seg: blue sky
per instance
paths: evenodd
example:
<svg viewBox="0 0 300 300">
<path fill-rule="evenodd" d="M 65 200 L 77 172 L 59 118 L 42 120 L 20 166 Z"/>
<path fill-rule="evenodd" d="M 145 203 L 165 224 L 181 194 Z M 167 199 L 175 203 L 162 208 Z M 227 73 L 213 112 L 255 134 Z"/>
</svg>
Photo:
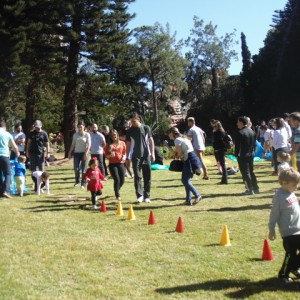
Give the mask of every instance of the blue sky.
<svg viewBox="0 0 300 300">
<path fill-rule="evenodd" d="M 240 43 L 234 47 L 239 56 L 238 61 L 232 61 L 229 71 L 230 75 L 239 74 L 242 68 L 240 38 L 240 33 L 245 32 L 248 47 L 252 55 L 257 54 L 260 48 L 264 46 L 263 42 L 269 29 L 271 29 L 270 25 L 273 24 L 272 19 L 275 10 L 282 10 L 285 6 L 288 0 L 214 0 L 135 0 L 137 1 L 129 5 L 129 13 L 136 13 L 136 17 L 130 22 L 129 27 L 133 28 L 145 25 L 154 25 L 155 21 L 165 26 L 168 22 L 172 33 L 177 32 L 177 40 L 186 39 L 189 35 L 190 31 L 193 27 L 193 16 L 195 15 L 204 20 L 205 25 L 210 22 L 218 26 L 216 35 L 221 36 L 225 33 L 229 33 L 236 29 L 236 39 Z"/>
</svg>

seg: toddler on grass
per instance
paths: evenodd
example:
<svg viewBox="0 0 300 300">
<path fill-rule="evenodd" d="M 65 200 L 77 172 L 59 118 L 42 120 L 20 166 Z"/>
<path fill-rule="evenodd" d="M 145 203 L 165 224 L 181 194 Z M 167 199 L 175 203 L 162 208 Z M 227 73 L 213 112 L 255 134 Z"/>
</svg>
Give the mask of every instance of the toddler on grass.
<svg viewBox="0 0 300 300">
<path fill-rule="evenodd" d="M 283 242 L 283 246 L 285 251 L 285 257 L 281 268 L 278 275 L 279 279 L 285 283 L 293 282 L 293 279 L 289 277 L 291 273 L 298 279 L 300 279 L 300 209 L 298 199 L 294 193 L 297 189 L 300 181 L 300 174 L 292 168 L 284 169 L 279 173 L 279 182 L 281 186 L 276 192 L 273 198 L 271 211 L 269 221 L 269 239 L 273 241 L 276 237 L 275 232 L 275 227 L 277 222 Z"/>
<path fill-rule="evenodd" d="M 20 196 L 23 197 L 24 191 L 25 182 L 26 174 L 26 168 L 25 164 L 26 160 L 26 156 L 22 155 L 21 154 L 18 158 L 17 162 L 15 162 L 15 173 L 14 177 L 16 185 L 16 188 Z"/>
<path fill-rule="evenodd" d="M 289 169 L 291 167 L 290 163 L 291 161 L 291 157 L 289 153 L 283 151 L 279 151 L 277 154 L 277 162 L 279 162 L 278 169 L 278 173 L 285 169 Z"/>
<path fill-rule="evenodd" d="M 40 171 L 34 171 L 32 174 L 32 178 L 34 182 L 34 189 L 36 194 L 39 195 L 42 193 L 44 193 L 44 189 L 42 188 L 46 187 L 47 196 L 48 195 L 50 195 L 50 186 L 49 179 L 50 175 L 46 172 Z"/>
<path fill-rule="evenodd" d="M 100 180 L 106 180 L 105 176 L 102 174 L 100 169 L 98 166 L 98 162 L 97 158 L 92 158 L 89 162 L 88 167 L 89 165 L 89 167 L 84 175 L 84 178 L 87 182 L 87 190 L 91 192 L 91 199 L 94 210 L 98 208 L 96 204 L 97 200 L 97 196 L 101 195 L 102 193 L 103 186 Z"/>
</svg>

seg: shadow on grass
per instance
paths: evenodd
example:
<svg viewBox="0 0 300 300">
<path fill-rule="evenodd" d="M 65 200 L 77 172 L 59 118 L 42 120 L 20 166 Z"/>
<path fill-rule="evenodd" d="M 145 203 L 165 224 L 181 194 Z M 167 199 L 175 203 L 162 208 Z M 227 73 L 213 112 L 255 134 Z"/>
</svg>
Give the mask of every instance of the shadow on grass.
<svg viewBox="0 0 300 300">
<path fill-rule="evenodd" d="M 259 210 L 266 209 L 270 210 L 270 204 L 264 204 L 260 205 L 252 205 L 237 207 L 223 207 L 216 209 L 208 209 L 207 212 L 221 212 L 236 211 L 253 210 Z M 198 212 L 196 211 L 191 211 L 194 212 Z"/>
<path fill-rule="evenodd" d="M 201 283 L 196 284 L 186 285 L 164 288 L 160 288 L 156 289 L 157 293 L 170 295 L 175 293 L 196 292 L 200 290 L 209 291 L 223 291 L 225 296 L 229 298 L 236 299 L 244 299 L 257 294 L 264 292 L 282 291 L 283 292 L 300 292 L 300 283 L 296 282 L 288 284 L 281 284 L 276 277 L 254 282 L 247 280 L 229 280 L 225 279 L 208 281 Z M 236 289 L 235 291 L 231 291 L 225 292 L 229 289 Z"/>
</svg>

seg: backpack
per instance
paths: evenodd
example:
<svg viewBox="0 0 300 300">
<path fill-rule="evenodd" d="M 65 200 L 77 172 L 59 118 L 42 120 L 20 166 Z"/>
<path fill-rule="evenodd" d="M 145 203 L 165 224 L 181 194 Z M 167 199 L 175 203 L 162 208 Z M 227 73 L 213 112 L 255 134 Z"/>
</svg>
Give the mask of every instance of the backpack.
<svg viewBox="0 0 300 300">
<path fill-rule="evenodd" d="M 171 161 L 170 164 L 169 170 L 171 171 L 178 172 L 182 172 L 183 168 L 183 162 L 184 161 L 175 159 Z"/>
<path fill-rule="evenodd" d="M 234 144 L 231 136 L 227 133 L 225 133 L 225 135 L 223 139 L 224 144 L 226 149 L 230 149 L 232 148 Z"/>
</svg>

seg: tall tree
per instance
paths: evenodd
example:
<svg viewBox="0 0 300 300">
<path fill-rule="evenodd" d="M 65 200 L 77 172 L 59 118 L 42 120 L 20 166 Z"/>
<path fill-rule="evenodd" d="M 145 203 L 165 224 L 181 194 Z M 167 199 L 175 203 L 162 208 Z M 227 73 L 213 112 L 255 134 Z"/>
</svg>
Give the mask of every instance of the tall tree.
<svg viewBox="0 0 300 300">
<path fill-rule="evenodd" d="M 250 75 L 251 65 L 252 64 L 251 59 L 251 54 L 248 48 L 245 35 L 242 31 L 241 36 L 241 43 L 242 65 L 242 70 L 240 78 L 242 90 L 243 90 L 243 95 L 245 106 L 245 111 L 247 111 L 247 108 L 251 98 L 251 92 L 249 86 Z"/>
<path fill-rule="evenodd" d="M 278 78 L 276 86 L 278 89 L 276 95 L 276 101 L 278 104 L 278 110 L 284 111 L 288 108 L 291 112 L 299 109 L 299 104 L 298 106 L 300 91 L 300 55 L 299 57 L 300 49 L 300 0 L 295 1 L 289 1 L 288 5 L 291 9 L 291 13 L 283 35 L 282 46 L 279 56 L 277 66 L 277 78 Z"/>
<path fill-rule="evenodd" d="M 173 92 L 179 93 L 184 87 L 185 68 L 188 63 L 180 54 L 179 50 L 176 44 L 175 35 L 171 36 L 168 24 L 166 29 L 158 23 L 153 26 L 143 26 L 135 29 L 133 35 L 135 39 L 136 52 L 136 56 L 138 60 L 141 76 L 140 80 L 145 82 L 150 85 L 151 91 L 151 100 L 153 111 L 153 119 L 157 124 L 159 121 L 159 116 L 158 112 L 159 104 L 163 102 L 165 94 L 169 96 Z M 169 87 L 171 86 L 176 87 L 175 89 Z"/>
<path fill-rule="evenodd" d="M 192 49 L 187 55 L 191 61 L 193 68 L 191 72 L 209 73 L 211 82 L 211 96 L 218 96 L 219 86 L 219 79 L 220 73 L 224 73 L 229 68 L 231 59 L 235 59 L 237 56 L 236 52 L 232 49 L 233 45 L 238 42 L 234 41 L 235 33 L 235 29 L 233 33 L 226 33 L 225 36 L 218 37 L 216 32 L 217 26 L 210 23 L 205 25 L 203 20 L 200 19 L 196 16 L 194 16 L 194 27 L 191 31 L 190 37 L 185 41 L 186 45 Z"/>
<path fill-rule="evenodd" d="M 65 86 L 64 101 L 64 125 L 65 147 L 65 155 L 67 155 L 71 142 L 71 137 L 76 128 L 76 122 L 78 113 L 77 108 L 79 93 L 79 77 L 78 79 L 80 59 L 83 58 L 86 60 L 99 60 L 100 55 L 104 62 L 111 54 L 114 43 L 121 43 L 122 37 L 117 29 L 112 27 L 113 22 L 111 16 L 116 9 L 119 9 L 120 1 L 98 0 L 79 0 L 75 1 L 68 1 L 68 5 L 65 6 L 64 23 L 65 34 L 62 41 L 67 45 L 67 66 L 66 75 L 67 81 Z M 122 1 L 124 5 L 134 1 L 129 0 Z"/>
</svg>

